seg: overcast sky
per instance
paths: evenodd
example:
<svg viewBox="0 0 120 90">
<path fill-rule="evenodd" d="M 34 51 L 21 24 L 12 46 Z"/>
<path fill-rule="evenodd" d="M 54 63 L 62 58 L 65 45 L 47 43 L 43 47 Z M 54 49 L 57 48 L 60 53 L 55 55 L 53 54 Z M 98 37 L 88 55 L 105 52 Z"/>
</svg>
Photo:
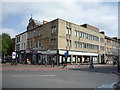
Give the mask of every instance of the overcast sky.
<svg viewBox="0 0 120 90">
<path fill-rule="evenodd" d="M 112 37 L 113 36 L 118 36 L 118 2 L 25 2 L 3 2 L 2 5 L 2 19 L 0 19 L 1 23 L 2 21 L 2 26 L 0 26 L 0 30 L 2 27 L 2 32 L 5 32 L 10 33 L 10 34 L 13 38 L 15 35 L 25 31 L 28 24 L 28 21 L 32 13 L 32 17 L 36 20 L 41 21 L 45 20 L 49 21 L 53 20 L 57 18 L 60 18 L 79 25 L 86 23 L 94 26 L 100 29 L 100 31 L 105 31 L 105 34 Z"/>
</svg>

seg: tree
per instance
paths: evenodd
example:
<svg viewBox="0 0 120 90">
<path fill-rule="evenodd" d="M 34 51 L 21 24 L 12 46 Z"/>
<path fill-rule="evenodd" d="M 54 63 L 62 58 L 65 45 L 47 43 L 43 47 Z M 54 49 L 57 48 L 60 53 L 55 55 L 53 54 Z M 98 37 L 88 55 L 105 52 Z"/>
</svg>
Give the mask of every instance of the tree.
<svg viewBox="0 0 120 90">
<path fill-rule="evenodd" d="M 1 38 L 2 36 L 2 41 L 1 39 L 2 43 L 2 55 L 5 56 L 5 54 L 10 54 L 12 53 L 8 51 L 10 51 L 10 48 L 12 44 L 12 40 L 9 34 L 7 33 L 2 33 L 2 35 L 0 35 Z"/>
</svg>

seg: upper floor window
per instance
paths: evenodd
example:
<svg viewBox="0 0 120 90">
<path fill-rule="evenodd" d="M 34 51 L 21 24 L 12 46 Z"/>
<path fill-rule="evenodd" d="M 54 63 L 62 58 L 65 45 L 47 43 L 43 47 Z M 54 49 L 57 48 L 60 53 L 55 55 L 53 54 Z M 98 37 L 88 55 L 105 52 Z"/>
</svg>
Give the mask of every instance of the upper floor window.
<svg viewBox="0 0 120 90">
<path fill-rule="evenodd" d="M 51 33 L 56 33 L 56 26 L 52 27 L 51 28 Z"/>
<path fill-rule="evenodd" d="M 69 29 L 69 35 L 73 34 L 72 33 L 72 29 L 70 27 Z"/>
<path fill-rule="evenodd" d="M 51 45 L 55 45 L 56 43 L 55 42 L 55 38 L 53 39 L 51 39 Z"/>
<path fill-rule="evenodd" d="M 29 41 L 27 45 L 28 49 L 30 48 L 30 44 Z"/>
<path fill-rule="evenodd" d="M 66 45 L 69 46 L 69 42 L 67 38 L 66 43 Z"/>
<path fill-rule="evenodd" d="M 75 48 L 77 48 L 77 41 L 75 41 Z"/>
<path fill-rule="evenodd" d="M 70 47 L 72 47 L 72 43 L 70 39 Z"/>
<path fill-rule="evenodd" d="M 66 34 L 67 34 L 71 35 L 72 33 L 72 29 L 67 27 L 66 28 Z"/>
<path fill-rule="evenodd" d="M 69 30 L 67 26 L 66 30 L 66 34 L 69 34 Z"/>
<path fill-rule="evenodd" d="M 102 38 L 100 38 L 100 42 L 104 42 L 104 39 Z"/>
<path fill-rule="evenodd" d="M 75 36 L 77 36 L 77 31 L 75 29 Z"/>
</svg>

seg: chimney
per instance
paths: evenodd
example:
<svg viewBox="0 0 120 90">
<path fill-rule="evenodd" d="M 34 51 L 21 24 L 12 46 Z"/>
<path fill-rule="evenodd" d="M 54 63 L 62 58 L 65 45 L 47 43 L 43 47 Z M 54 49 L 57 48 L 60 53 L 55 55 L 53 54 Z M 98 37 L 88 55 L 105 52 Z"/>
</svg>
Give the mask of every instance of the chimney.
<svg viewBox="0 0 120 90">
<path fill-rule="evenodd" d="M 48 21 L 43 20 L 43 24 L 49 23 L 48 22 Z"/>
<path fill-rule="evenodd" d="M 99 33 L 105 34 L 104 31 L 102 31 Z"/>
</svg>

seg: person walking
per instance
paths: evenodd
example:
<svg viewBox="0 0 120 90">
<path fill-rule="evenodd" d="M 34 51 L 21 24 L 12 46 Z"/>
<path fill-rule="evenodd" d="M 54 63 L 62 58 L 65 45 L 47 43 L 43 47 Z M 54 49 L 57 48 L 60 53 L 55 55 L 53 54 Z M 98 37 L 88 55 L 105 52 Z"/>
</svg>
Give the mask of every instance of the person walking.
<svg viewBox="0 0 120 90">
<path fill-rule="evenodd" d="M 46 58 L 44 59 L 45 65 L 46 67 L 47 65 L 47 59 Z"/>
<path fill-rule="evenodd" d="M 94 61 L 90 60 L 90 64 L 89 68 L 94 68 L 93 62 Z"/>
<path fill-rule="evenodd" d="M 31 64 L 29 59 L 27 57 L 27 64 L 30 65 Z"/>
<path fill-rule="evenodd" d="M 51 59 L 52 63 L 51 67 L 54 67 L 54 62 L 55 64 L 54 59 L 55 58 Z"/>
<path fill-rule="evenodd" d="M 64 61 L 62 69 L 64 69 L 67 65 Z"/>
<path fill-rule="evenodd" d="M 80 67 L 80 62 L 78 62 L 78 67 Z"/>
</svg>

